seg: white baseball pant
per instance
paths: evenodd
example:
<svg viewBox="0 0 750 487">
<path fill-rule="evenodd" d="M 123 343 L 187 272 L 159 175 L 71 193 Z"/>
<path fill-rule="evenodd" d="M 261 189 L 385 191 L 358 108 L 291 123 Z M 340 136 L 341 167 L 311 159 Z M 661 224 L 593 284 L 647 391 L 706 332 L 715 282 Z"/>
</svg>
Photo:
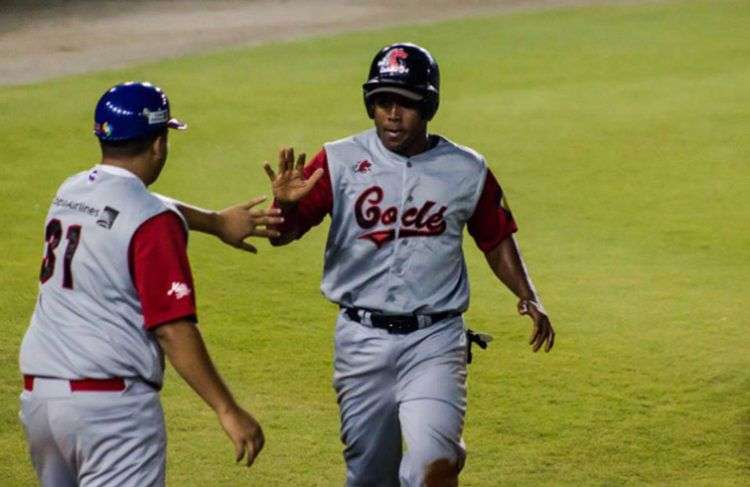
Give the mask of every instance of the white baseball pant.
<svg viewBox="0 0 750 487">
<path fill-rule="evenodd" d="M 71 392 L 69 380 L 38 378 L 33 381 L 33 390 L 24 390 L 21 396 L 20 418 L 26 433 L 31 459 L 41 484 L 46 487 L 163 486 L 165 474 L 166 438 L 163 415 L 158 392 L 143 382 L 126 380 L 126 389 L 118 392 Z"/>
</svg>

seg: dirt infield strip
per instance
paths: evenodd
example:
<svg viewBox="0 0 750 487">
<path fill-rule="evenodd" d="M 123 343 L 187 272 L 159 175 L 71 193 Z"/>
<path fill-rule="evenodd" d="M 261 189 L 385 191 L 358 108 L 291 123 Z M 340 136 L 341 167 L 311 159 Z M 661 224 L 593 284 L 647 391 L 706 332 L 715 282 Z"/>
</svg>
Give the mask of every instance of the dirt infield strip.
<svg viewBox="0 0 750 487">
<path fill-rule="evenodd" d="M 620 4 L 635 2 L 631 0 L 521 0 L 398 1 L 334 0 L 243 1 L 219 0 L 210 2 L 189 0 L 127 1 L 90 1 L 78 0 L 14 1 L 0 0 L 0 85 L 24 84 L 66 75 L 127 66 L 135 63 L 240 45 L 250 45 L 341 32 L 496 13 L 506 11 L 599 3 Z"/>
</svg>

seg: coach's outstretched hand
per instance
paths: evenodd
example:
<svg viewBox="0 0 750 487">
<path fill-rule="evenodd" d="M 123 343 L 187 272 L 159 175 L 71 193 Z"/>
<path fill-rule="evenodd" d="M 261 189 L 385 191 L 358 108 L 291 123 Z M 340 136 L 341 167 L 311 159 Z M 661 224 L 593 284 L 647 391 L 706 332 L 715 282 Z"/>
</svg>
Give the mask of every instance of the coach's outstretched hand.
<svg viewBox="0 0 750 487">
<path fill-rule="evenodd" d="M 265 196 L 254 198 L 246 203 L 235 205 L 224 209 L 218 212 L 218 221 L 215 234 L 225 243 L 234 247 L 253 253 L 257 253 L 257 248 L 244 240 L 252 236 L 263 237 L 279 237 L 279 232 L 268 227 L 268 226 L 282 223 L 284 219 L 280 216 L 281 210 L 276 208 L 260 209 L 255 207 L 266 200 Z"/>
<path fill-rule="evenodd" d="M 247 202 L 234 205 L 217 212 L 200 208 L 171 198 L 159 195 L 160 198 L 167 200 L 176 206 L 185 219 L 190 230 L 197 231 L 216 236 L 228 245 L 253 253 L 257 253 L 256 247 L 244 241 L 249 237 L 278 237 L 278 232 L 268 226 L 282 223 L 281 210 L 276 208 L 259 209 L 255 207 L 266 200 L 265 196 L 254 198 Z"/>
<path fill-rule="evenodd" d="M 220 412 L 218 415 L 220 423 L 235 446 L 236 454 L 236 462 L 239 462 L 246 458 L 246 465 L 250 467 L 262 449 L 265 441 L 263 432 L 261 427 L 252 415 L 238 406 L 237 408 L 224 412 Z"/>
<path fill-rule="evenodd" d="M 324 173 L 323 169 L 318 169 L 305 179 L 303 172 L 305 160 L 305 154 L 300 154 L 295 163 L 294 148 L 282 148 L 279 153 L 278 175 L 274 171 L 268 162 L 265 162 L 264 169 L 272 183 L 273 193 L 276 200 L 281 204 L 294 204 L 308 194 Z"/>
</svg>

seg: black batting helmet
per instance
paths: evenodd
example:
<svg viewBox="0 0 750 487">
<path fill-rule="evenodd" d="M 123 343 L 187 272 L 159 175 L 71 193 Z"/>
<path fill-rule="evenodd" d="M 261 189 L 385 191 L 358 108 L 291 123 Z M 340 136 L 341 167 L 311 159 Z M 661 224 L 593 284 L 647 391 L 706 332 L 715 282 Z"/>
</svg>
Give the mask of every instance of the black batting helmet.
<svg viewBox="0 0 750 487">
<path fill-rule="evenodd" d="M 437 111 L 439 103 L 439 90 L 440 78 L 438 64 L 426 49 L 411 43 L 397 43 L 382 48 L 375 56 L 370 67 L 368 79 L 363 85 L 364 102 L 369 116 L 373 117 L 372 105 L 368 98 L 377 93 L 386 92 L 396 93 L 412 100 L 419 102 L 422 115 L 427 121 L 431 120 Z"/>
</svg>

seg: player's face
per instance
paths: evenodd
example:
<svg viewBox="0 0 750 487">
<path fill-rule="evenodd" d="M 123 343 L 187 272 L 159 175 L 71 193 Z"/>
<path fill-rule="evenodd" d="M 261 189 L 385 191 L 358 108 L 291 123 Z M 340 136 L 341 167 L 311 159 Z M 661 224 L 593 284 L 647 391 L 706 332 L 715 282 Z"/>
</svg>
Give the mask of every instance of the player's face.
<svg viewBox="0 0 750 487">
<path fill-rule="evenodd" d="M 417 103 L 402 96 L 390 93 L 376 94 L 373 101 L 373 112 L 377 135 L 388 150 L 406 156 L 412 156 L 424 151 L 427 146 L 427 122 L 422 117 Z"/>
</svg>

